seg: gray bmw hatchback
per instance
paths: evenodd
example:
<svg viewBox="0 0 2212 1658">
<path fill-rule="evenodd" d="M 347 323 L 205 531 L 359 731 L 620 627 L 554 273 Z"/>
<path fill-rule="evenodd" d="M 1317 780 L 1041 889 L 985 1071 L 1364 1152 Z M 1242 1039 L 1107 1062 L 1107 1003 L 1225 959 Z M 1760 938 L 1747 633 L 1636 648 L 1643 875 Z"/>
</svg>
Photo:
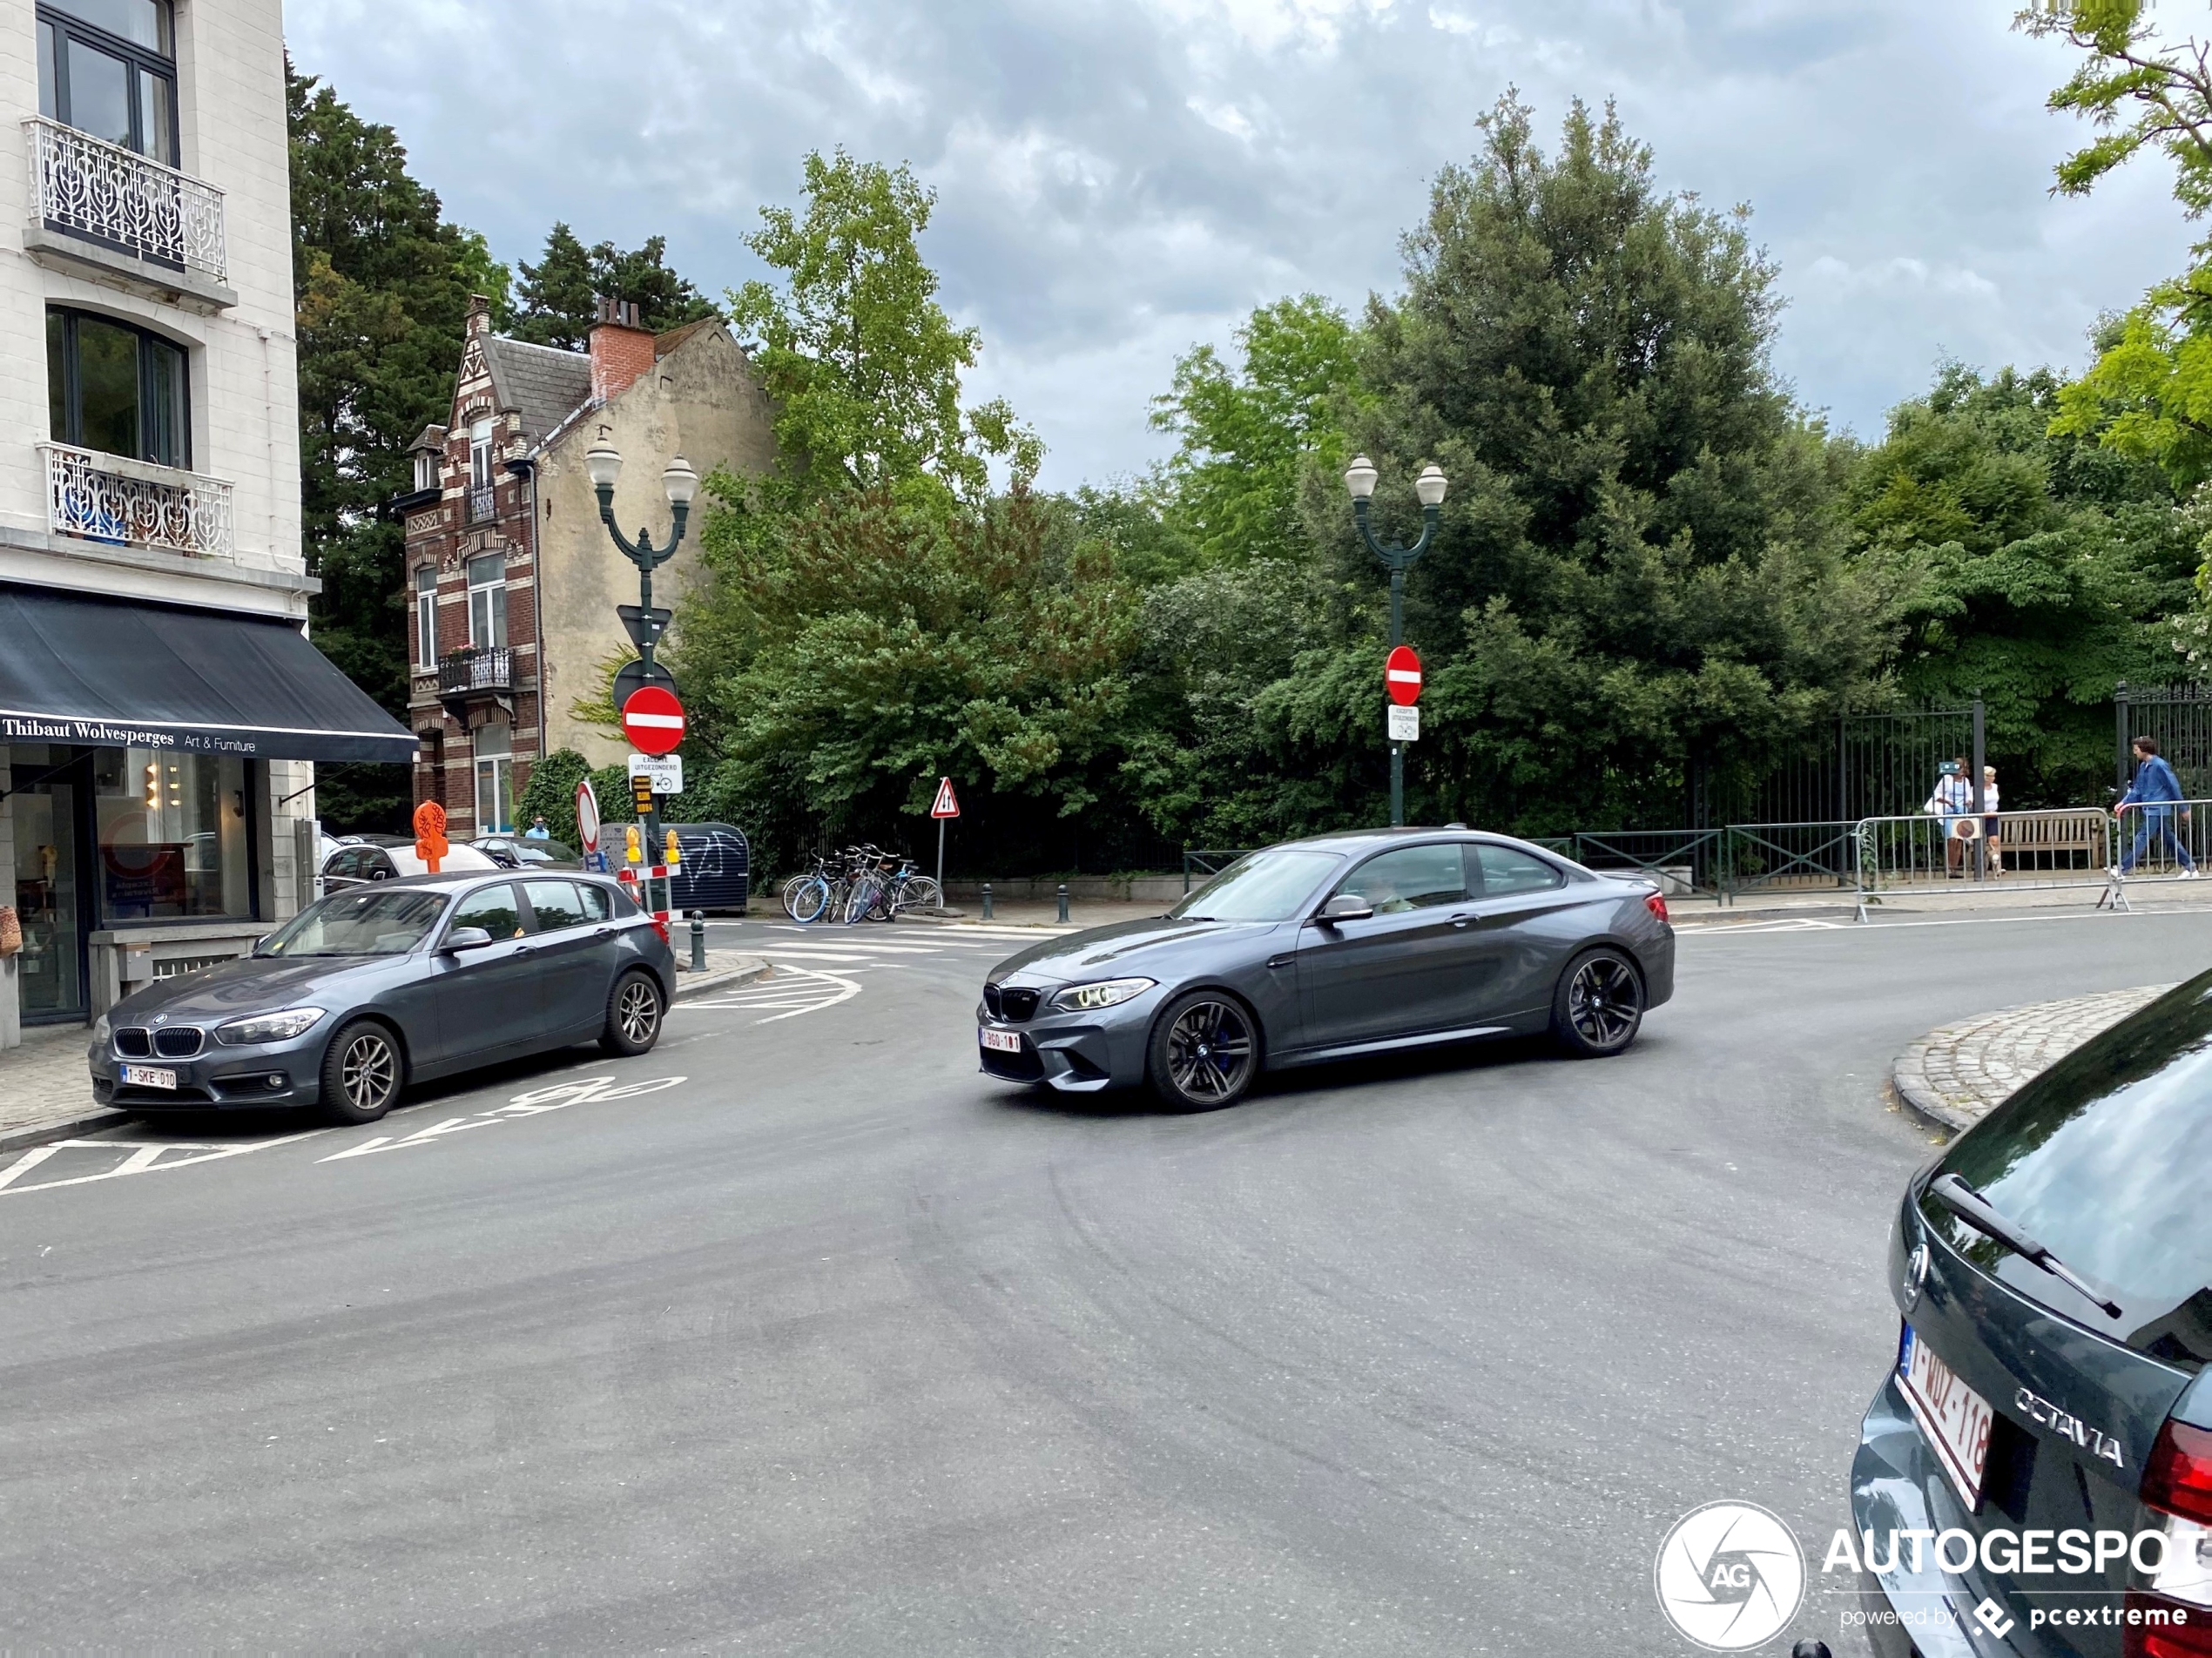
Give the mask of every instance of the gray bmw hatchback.
<svg viewBox="0 0 2212 1658">
<path fill-rule="evenodd" d="M 1394 830 L 1327 836 L 1278 846 L 1244 857 L 1164 914 L 1053 939 L 1008 959 L 988 974 L 977 1014 L 981 1068 L 989 1075 L 1079 1093 L 1147 1083 L 1170 1109 L 1206 1110 L 1235 1103 L 1263 1070 L 1548 1029 L 1572 1055 L 1615 1055 L 1634 1041 L 1644 1014 L 1672 995 L 1675 944 L 1664 903 L 1654 884 L 1598 874 L 1527 843 L 1458 830 Z"/>
<path fill-rule="evenodd" d="M 674 956 L 652 921 L 613 881 L 584 875 L 469 872 L 395 880 L 334 893 L 314 903 L 246 956 L 138 990 L 93 1024 L 88 1055 L 96 1100 L 134 1110 L 317 1105 L 341 1122 L 368 1122 L 385 1115 L 408 1083 L 597 1038 L 613 1054 L 642 1054 L 656 1042 L 674 981 Z"/>
<path fill-rule="evenodd" d="M 2178 987 L 2076 1050 L 2018 1090 L 1909 1183 L 1892 1237 L 1887 1276 L 1901 1318 L 1896 1358 L 1866 1413 L 1851 1473 L 1852 1544 L 1867 1586 L 1866 1623 L 1877 1654 L 1946 1658 L 2000 1654 L 2052 1658 L 2171 1658 L 2212 1654 L 2212 973 Z"/>
</svg>

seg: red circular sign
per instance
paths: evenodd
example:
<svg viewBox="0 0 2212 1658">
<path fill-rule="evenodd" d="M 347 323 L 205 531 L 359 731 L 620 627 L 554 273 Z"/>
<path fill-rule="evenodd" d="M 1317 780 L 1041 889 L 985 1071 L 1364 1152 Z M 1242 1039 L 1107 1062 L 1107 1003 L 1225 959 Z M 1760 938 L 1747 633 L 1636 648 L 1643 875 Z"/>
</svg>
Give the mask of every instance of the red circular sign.
<svg viewBox="0 0 2212 1658">
<path fill-rule="evenodd" d="M 661 755 L 673 751 L 682 742 L 686 721 L 681 704 L 673 693 L 658 685 L 647 685 L 632 693 L 623 704 L 622 714 L 625 735 L 637 750 L 646 754 Z"/>
<path fill-rule="evenodd" d="M 1422 673 L 1420 657 L 1410 646 L 1399 645 L 1391 651 L 1386 663 L 1386 690 L 1390 701 L 1402 706 L 1411 706 L 1417 703 L 1421 691 Z"/>
</svg>

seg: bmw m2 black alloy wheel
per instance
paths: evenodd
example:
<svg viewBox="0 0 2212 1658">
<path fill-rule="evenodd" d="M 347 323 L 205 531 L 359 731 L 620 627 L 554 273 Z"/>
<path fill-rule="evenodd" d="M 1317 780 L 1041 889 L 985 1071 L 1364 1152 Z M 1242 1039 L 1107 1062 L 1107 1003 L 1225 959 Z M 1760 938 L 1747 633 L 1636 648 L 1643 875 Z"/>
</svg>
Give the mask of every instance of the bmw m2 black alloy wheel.
<svg viewBox="0 0 2212 1658">
<path fill-rule="evenodd" d="M 605 1029 L 600 1040 L 602 1048 L 608 1053 L 623 1056 L 643 1055 L 654 1046 L 660 1030 L 664 1009 L 661 991 L 650 974 L 634 969 L 618 979 L 610 992 Z"/>
<path fill-rule="evenodd" d="M 1624 952 L 1610 947 L 1599 947 L 1575 959 L 1562 975 L 1554 994 L 1553 1030 L 1563 1047 L 1574 1057 L 1602 1057 L 1622 1052 L 1636 1036 L 1644 1008 L 1644 984 L 1636 966 Z"/>
<path fill-rule="evenodd" d="M 403 1078 L 403 1064 L 396 1039 L 388 1028 L 373 1020 L 356 1020 L 334 1033 L 325 1052 L 320 1075 L 320 1099 L 325 1114 L 342 1124 L 362 1124 L 381 1119 L 397 1100 Z"/>
<path fill-rule="evenodd" d="M 1153 1091 L 1168 1109 L 1182 1112 L 1208 1111 L 1233 1104 L 1245 1095 L 1258 1068 L 1259 1042 L 1255 1022 L 1242 1004 L 1220 993 L 1195 990 L 1172 1001 L 1157 1019 L 1149 1046 L 1147 1072 Z"/>
</svg>

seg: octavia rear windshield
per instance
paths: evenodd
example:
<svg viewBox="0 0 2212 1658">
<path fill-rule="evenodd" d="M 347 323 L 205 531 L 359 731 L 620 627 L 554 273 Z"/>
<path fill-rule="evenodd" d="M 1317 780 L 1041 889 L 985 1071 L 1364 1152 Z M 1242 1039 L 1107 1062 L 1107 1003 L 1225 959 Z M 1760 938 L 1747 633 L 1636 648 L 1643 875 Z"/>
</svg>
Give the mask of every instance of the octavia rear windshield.
<svg viewBox="0 0 2212 1658">
<path fill-rule="evenodd" d="M 420 943 L 434 927 L 448 900 L 442 893 L 418 890 L 352 891 L 327 897 L 309 907 L 283 928 L 262 942 L 255 954 L 266 956 L 369 956 L 404 954 Z"/>
<path fill-rule="evenodd" d="M 1984 1270 L 2031 1297 L 2150 1355 L 2193 1369 L 2212 1359 L 2212 973 L 2182 986 L 2080 1048 L 2022 1088 L 1953 1147 L 1937 1172 L 1958 1174 L 2000 1212 L 2123 1309 L 2116 1320 L 2091 1307 L 2060 1281 L 1970 1229 L 1932 1199 L 1920 1205 L 1928 1223 Z"/>
<path fill-rule="evenodd" d="M 1318 886 L 1341 860 L 1335 854 L 1310 850 L 1279 848 L 1251 853 L 1231 865 L 1204 886 L 1186 898 L 1169 912 L 1170 918 L 1262 922 L 1283 921 L 1300 913 Z"/>
</svg>

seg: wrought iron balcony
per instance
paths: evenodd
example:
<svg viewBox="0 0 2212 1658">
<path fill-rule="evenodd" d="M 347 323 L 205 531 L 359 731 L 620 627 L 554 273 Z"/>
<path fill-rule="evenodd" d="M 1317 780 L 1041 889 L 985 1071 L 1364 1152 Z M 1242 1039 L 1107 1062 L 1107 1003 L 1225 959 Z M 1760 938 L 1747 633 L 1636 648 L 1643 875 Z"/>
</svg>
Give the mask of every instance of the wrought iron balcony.
<svg viewBox="0 0 2212 1658">
<path fill-rule="evenodd" d="M 50 441 L 39 446 L 45 462 L 50 527 L 56 533 L 118 544 L 163 549 L 194 556 L 234 559 L 233 486 L 225 481 Z"/>
<path fill-rule="evenodd" d="M 493 485 L 471 486 L 468 494 L 468 522 L 473 524 L 488 522 L 496 516 L 496 493 Z"/>
<path fill-rule="evenodd" d="M 219 283 L 227 280 L 227 253 L 223 192 L 162 163 L 41 116 L 25 120 L 35 218 L 51 229 L 88 239 L 158 264 L 200 273 Z"/>
<path fill-rule="evenodd" d="M 462 698 L 473 694 L 505 694 L 515 689 L 512 654 L 509 646 L 473 647 L 449 653 L 439 664 L 440 698 Z"/>
</svg>

